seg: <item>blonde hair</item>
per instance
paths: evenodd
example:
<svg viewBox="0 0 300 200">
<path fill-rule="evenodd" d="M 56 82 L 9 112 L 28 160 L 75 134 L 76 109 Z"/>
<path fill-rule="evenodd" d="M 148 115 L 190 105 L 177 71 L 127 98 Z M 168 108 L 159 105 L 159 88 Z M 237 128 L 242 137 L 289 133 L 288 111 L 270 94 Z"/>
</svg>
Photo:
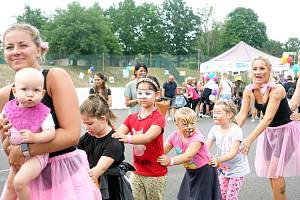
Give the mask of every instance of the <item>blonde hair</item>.
<svg viewBox="0 0 300 200">
<path fill-rule="evenodd" d="M 269 81 L 272 81 L 273 80 L 272 71 L 272 67 L 270 59 L 266 56 L 262 55 L 258 55 L 258 56 L 253 57 L 251 62 L 251 66 L 250 77 L 252 81 L 253 79 L 253 77 L 252 70 L 254 62 L 260 60 L 264 62 L 268 68 L 270 72 L 269 79 Z"/>
<path fill-rule="evenodd" d="M 196 113 L 192 109 L 187 107 L 185 107 L 178 109 L 175 113 L 175 121 L 177 122 L 181 121 L 190 122 L 196 122 L 197 117 Z"/>
<path fill-rule="evenodd" d="M 4 43 L 6 34 L 7 34 L 12 31 L 18 30 L 21 31 L 25 31 L 29 32 L 33 42 L 35 43 L 37 47 L 41 48 L 41 52 L 40 63 L 43 63 L 45 60 L 45 56 L 48 50 L 48 48 L 45 48 L 41 45 L 43 41 L 42 41 L 39 30 L 35 27 L 29 24 L 23 23 L 16 23 L 12 25 L 7 29 L 6 30 L 3 35 L 3 45 Z"/>
<path fill-rule="evenodd" d="M 233 114 L 231 120 L 233 123 L 237 123 L 235 119 L 235 115 L 237 114 L 237 108 L 233 101 L 229 100 L 218 100 L 215 104 L 215 105 L 219 105 L 223 106 L 223 110 L 228 113 L 232 113 Z"/>
<path fill-rule="evenodd" d="M 81 105 L 80 108 L 80 113 L 81 115 L 85 115 L 89 117 L 100 119 L 103 116 L 105 116 L 108 122 L 108 125 L 112 127 L 112 121 L 116 119 L 115 115 L 113 113 L 109 108 L 109 106 L 107 102 L 103 96 L 91 94 Z"/>
</svg>

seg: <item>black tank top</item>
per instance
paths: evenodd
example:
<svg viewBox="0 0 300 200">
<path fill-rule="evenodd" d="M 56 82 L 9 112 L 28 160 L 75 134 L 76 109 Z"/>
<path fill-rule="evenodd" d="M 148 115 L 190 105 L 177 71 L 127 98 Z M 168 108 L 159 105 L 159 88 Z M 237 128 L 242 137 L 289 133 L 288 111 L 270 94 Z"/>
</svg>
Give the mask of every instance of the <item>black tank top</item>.
<svg viewBox="0 0 300 200">
<path fill-rule="evenodd" d="M 55 111 L 52 99 L 49 95 L 47 91 L 47 88 L 46 83 L 47 77 L 49 70 L 43 70 L 44 82 L 44 88 L 46 92 L 42 100 L 42 103 L 47 106 L 47 107 L 51 109 L 51 112 L 53 120 L 55 125 L 55 129 L 56 129 L 60 127 Z M 59 155 L 74 151 L 75 149 L 75 147 L 70 147 L 59 151 L 50 153 L 49 156 L 49 157 L 53 157 Z M 11 90 L 9 97 L 9 101 L 10 100 L 14 99 L 14 96 Z"/>
<path fill-rule="evenodd" d="M 286 124 L 292 121 L 290 118 L 290 116 L 292 113 L 292 112 L 288 104 L 286 97 L 285 98 L 281 100 L 280 104 L 276 113 L 272 121 L 269 126 L 270 127 L 274 127 Z M 255 108 L 260 111 L 262 111 L 265 116 L 266 108 L 269 100 L 269 98 L 265 104 L 258 104 L 256 100 L 255 101 Z"/>
</svg>

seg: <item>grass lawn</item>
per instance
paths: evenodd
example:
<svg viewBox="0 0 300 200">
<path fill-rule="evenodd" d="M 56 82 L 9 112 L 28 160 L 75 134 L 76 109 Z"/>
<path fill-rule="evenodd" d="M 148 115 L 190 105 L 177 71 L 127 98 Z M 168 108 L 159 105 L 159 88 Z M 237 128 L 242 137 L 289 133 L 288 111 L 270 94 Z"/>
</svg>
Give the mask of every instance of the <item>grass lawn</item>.
<svg viewBox="0 0 300 200">
<path fill-rule="evenodd" d="M 125 68 L 119 67 L 105 67 L 104 72 L 104 74 L 108 77 L 114 77 L 114 83 L 109 83 L 109 81 L 107 81 L 108 88 L 109 87 L 125 87 L 126 83 L 130 80 L 127 78 L 123 78 L 123 69 Z M 72 79 L 74 83 L 75 87 L 90 87 L 88 80 L 87 73 L 87 71 L 81 68 L 77 67 L 61 67 L 63 68 L 68 72 Z M 2 87 L 11 82 L 13 82 L 14 73 L 8 66 L 4 64 L 0 65 L 0 87 Z M 165 69 L 163 68 L 148 68 L 149 72 L 148 74 L 150 74 L 156 76 L 159 80 L 161 84 L 166 80 L 167 80 L 168 75 L 165 74 Z M 190 76 L 196 77 L 199 75 L 198 74 L 197 70 L 182 68 L 178 68 L 178 71 L 185 71 L 185 77 Z M 79 74 L 80 72 L 85 73 L 84 79 L 79 79 Z M 55 66 L 47 66 L 44 68 L 50 68 Z M 134 75 L 132 74 L 134 73 L 130 72 L 130 76 Z"/>
</svg>

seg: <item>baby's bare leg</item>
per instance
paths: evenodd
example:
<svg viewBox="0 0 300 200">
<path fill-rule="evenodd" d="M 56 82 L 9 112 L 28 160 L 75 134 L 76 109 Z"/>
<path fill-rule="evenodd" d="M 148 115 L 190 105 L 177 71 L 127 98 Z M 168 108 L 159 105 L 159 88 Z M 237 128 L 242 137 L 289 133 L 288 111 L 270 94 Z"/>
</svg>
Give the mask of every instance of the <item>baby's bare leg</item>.
<svg viewBox="0 0 300 200">
<path fill-rule="evenodd" d="M 17 197 L 16 194 L 14 187 L 14 178 L 16 174 L 13 170 L 14 169 L 10 168 L 8 177 L 6 181 L 5 187 L 1 196 L 2 199 L 7 200 L 16 200 Z"/>
<path fill-rule="evenodd" d="M 31 158 L 25 162 L 17 173 L 14 179 L 14 184 L 15 190 L 19 199 L 20 200 L 30 200 L 30 194 L 29 183 L 39 175 L 42 169 L 40 163 L 40 161 L 36 158 L 38 157 L 33 157 Z"/>
</svg>

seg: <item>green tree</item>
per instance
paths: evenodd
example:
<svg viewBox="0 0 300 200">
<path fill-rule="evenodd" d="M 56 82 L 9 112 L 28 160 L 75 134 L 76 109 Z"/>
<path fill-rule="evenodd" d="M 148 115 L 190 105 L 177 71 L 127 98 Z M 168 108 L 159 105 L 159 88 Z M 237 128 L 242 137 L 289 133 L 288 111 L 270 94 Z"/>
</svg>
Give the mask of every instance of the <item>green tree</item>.
<svg viewBox="0 0 300 200">
<path fill-rule="evenodd" d="M 50 53 L 53 53 L 63 55 L 68 55 L 74 59 L 79 55 L 92 55 L 109 52 L 118 52 L 120 48 L 118 46 L 117 40 L 110 30 L 110 25 L 105 18 L 102 10 L 97 3 L 91 7 L 87 9 L 83 7 L 82 8 L 78 2 L 74 2 L 69 4 L 66 10 L 61 9 L 57 9 L 55 14 L 52 20 L 45 27 L 45 35 L 50 44 Z M 73 64 L 77 64 L 74 61 Z"/>
<path fill-rule="evenodd" d="M 299 38 L 291 37 L 293 38 L 289 38 L 287 42 L 285 44 L 286 51 L 293 52 L 298 52 L 300 49 L 300 40 Z"/>
<path fill-rule="evenodd" d="M 24 12 L 23 14 L 16 17 L 17 22 L 20 23 L 26 23 L 30 24 L 34 26 L 42 32 L 43 28 L 43 26 L 47 23 L 48 19 L 48 17 L 39 9 L 32 9 L 30 6 L 26 5 L 25 4 Z"/>
<path fill-rule="evenodd" d="M 132 0 L 123 0 L 125 1 L 119 3 L 118 8 L 114 5 L 109 8 L 105 13 L 105 15 L 109 18 L 111 23 L 112 23 L 112 31 L 118 36 L 119 42 L 122 47 L 124 56 L 125 55 L 133 55 L 137 53 L 136 49 L 133 47 L 135 47 L 136 37 L 136 32 L 138 32 L 137 19 L 137 9 L 134 1 Z"/>
<path fill-rule="evenodd" d="M 193 42 L 195 41 L 196 35 L 198 33 L 199 25 L 199 21 L 200 21 L 198 16 L 194 14 L 192 8 L 187 6 L 183 0 L 165 0 L 163 3 L 162 17 L 165 31 L 163 32 L 165 33 L 167 49 L 168 53 L 175 55 L 184 55 L 194 51 L 193 45 L 194 46 Z"/>
<path fill-rule="evenodd" d="M 251 9 L 239 7 L 234 10 L 228 14 L 227 18 L 224 23 L 225 27 L 224 38 L 226 48 L 229 48 L 233 46 L 238 42 L 243 41 L 256 48 L 262 47 L 265 42 L 267 41 L 266 26 L 263 22 L 259 22 L 257 14 Z"/>
<path fill-rule="evenodd" d="M 263 46 L 262 50 L 272 55 L 277 57 L 281 57 L 283 52 L 284 52 L 284 44 L 278 41 L 272 40 L 270 39 L 266 41 Z"/>
</svg>

